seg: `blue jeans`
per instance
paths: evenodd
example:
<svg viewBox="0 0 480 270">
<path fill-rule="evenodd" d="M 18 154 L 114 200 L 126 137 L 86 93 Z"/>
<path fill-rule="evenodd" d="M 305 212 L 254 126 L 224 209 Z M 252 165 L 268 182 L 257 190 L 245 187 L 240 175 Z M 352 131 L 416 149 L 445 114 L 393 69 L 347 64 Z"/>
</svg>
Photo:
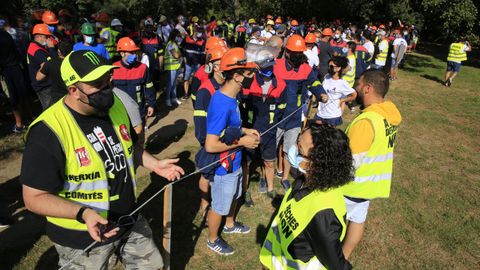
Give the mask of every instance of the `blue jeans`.
<svg viewBox="0 0 480 270">
<path fill-rule="evenodd" d="M 241 196 L 242 192 L 242 181 L 243 177 L 242 168 L 239 168 L 234 172 L 224 175 L 214 175 L 214 181 L 210 182 L 211 186 L 211 195 L 212 199 L 211 206 L 214 211 L 218 214 L 224 216 L 228 215 L 233 201 Z"/>
<path fill-rule="evenodd" d="M 165 101 L 168 103 L 172 101 L 173 100 L 177 99 L 176 92 L 176 82 L 178 73 L 178 69 L 176 70 L 168 70 L 167 73 L 168 71 L 167 83 L 165 93 Z"/>
</svg>

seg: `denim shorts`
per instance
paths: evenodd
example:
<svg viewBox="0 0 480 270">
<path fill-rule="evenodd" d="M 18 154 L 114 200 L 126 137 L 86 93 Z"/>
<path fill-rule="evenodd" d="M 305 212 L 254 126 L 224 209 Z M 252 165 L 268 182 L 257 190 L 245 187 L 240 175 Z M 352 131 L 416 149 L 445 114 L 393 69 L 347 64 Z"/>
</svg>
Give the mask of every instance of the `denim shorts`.
<svg viewBox="0 0 480 270">
<path fill-rule="evenodd" d="M 278 128 L 277 129 L 276 138 L 276 142 L 277 146 L 278 146 L 283 136 L 283 151 L 284 153 L 288 153 L 289 149 L 293 146 L 297 144 L 297 140 L 301 130 L 300 126 L 292 129 L 285 130 Z"/>
<path fill-rule="evenodd" d="M 214 211 L 218 214 L 224 216 L 228 215 L 230 211 L 231 206 L 234 199 L 240 198 L 242 191 L 242 182 L 243 178 L 242 167 L 233 172 L 225 175 L 215 175 L 214 180 L 211 184 L 211 195 L 212 199 L 211 206 Z"/>
<path fill-rule="evenodd" d="M 199 64 L 195 65 L 191 65 L 185 64 L 184 78 L 183 76 L 184 81 L 190 80 L 190 79 L 196 72 L 199 68 L 200 66 Z"/>
<path fill-rule="evenodd" d="M 461 67 L 461 63 L 451 61 L 447 61 L 447 71 L 459 72 Z"/>
</svg>

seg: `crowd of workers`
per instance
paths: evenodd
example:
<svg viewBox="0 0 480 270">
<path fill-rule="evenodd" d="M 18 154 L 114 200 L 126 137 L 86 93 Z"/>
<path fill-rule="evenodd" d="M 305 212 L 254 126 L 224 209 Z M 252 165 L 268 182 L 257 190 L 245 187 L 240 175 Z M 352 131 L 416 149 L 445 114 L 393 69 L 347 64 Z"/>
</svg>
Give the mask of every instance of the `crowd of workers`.
<svg viewBox="0 0 480 270">
<path fill-rule="evenodd" d="M 178 179 L 184 173 L 174 160 L 158 160 L 142 149 L 147 120 L 160 108 L 172 109 L 191 98 L 195 132 L 200 148 L 195 157 L 196 166 L 202 169 L 199 184 L 201 199 L 200 212 L 208 224 L 207 248 L 221 255 L 231 255 L 235 250 L 219 234 L 248 234 L 251 227 L 236 220 L 239 205 L 254 206 L 249 180 L 254 162 L 260 161 L 262 173 L 259 182 L 259 191 L 272 199 L 278 195 L 273 183 L 277 177 L 286 194 L 271 225 L 260 254 L 260 262 L 268 269 L 350 269 L 349 257 L 362 238 L 370 200 L 389 197 L 395 140 L 401 117 L 395 104 L 384 100 L 390 81 L 397 79 L 397 72 L 406 52 L 415 50 L 419 34 L 414 25 L 405 25 L 401 21 L 358 25 L 338 20 L 331 22 L 301 21 L 288 17 L 266 17 L 234 20 L 230 17 L 203 19 L 196 16 L 178 16 L 172 21 L 162 14 L 157 21 L 150 17 L 140 19 L 138 27 L 128 27 L 119 19 L 100 11 L 76 24 L 67 9 L 56 13 L 47 10 L 35 13 L 31 30 L 22 18 L 13 23 L 0 19 L 1 69 L 3 95 L 10 100 L 15 119 L 14 132 L 23 133 L 29 123 L 21 179 L 25 204 L 29 210 L 47 217 L 47 232 L 60 256 L 59 264 L 90 269 L 108 268 L 115 253 L 124 265 L 150 269 L 162 267 L 163 263 L 146 220 L 135 211 L 135 167 L 141 165 L 170 180 Z M 464 39 L 451 45 L 445 83 L 449 87 L 471 47 Z M 353 112 L 359 107 L 362 111 L 344 132 L 336 128 L 343 123 L 342 114 L 347 108 Z M 33 119 L 29 90 L 34 92 L 44 112 Z M 85 253 L 79 252 L 94 239 L 99 245 Z M 317 109 L 313 119 L 309 119 L 311 108 Z M 110 223 L 116 225 L 105 231 L 102 227 Z"/>
</svg>

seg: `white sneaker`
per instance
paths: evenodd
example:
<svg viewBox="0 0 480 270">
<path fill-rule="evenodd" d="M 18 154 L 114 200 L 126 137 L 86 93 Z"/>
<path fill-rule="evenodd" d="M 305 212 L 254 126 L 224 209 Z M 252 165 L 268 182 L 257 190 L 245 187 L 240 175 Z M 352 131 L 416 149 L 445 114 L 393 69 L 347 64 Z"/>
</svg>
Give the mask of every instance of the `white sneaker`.
<svg viewBox="0 0 480 270">
<path fill-rule="evenodd" d="M 172 103 L 177 103 L 179 105 L 183 104 L 182 103 L 179 99 L 176 99 L 172 100 Z"/>
</svg>

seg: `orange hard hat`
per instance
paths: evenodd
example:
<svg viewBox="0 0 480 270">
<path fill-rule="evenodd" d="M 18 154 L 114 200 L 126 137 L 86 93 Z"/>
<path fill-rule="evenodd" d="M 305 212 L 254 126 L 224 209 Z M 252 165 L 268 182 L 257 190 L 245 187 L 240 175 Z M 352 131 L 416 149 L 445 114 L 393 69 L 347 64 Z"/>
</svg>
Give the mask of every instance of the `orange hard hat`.
<svg viewBox="0 0 480 270">
<path fill-rule="evenodd" d="M 140 49 L 131 38 L 127 37 L 124 37 L 120 39 L 117 44 L 117 51 L 120 52 L 120 51 L 129 52 L 139 51 Z"/>
<path fill-rule="evenodd" d="M 291 26 L 298 26 L 299 25 L 297 20 L 292 20 L 291 22 Z"/>
<path fill-rule="evenodd" d="M 225 53 L 221 59 L 220 68 L 223 71 L 227 71 L 235 69 L 252 69 L 257 68 L 256 64 L 252 62 L 247 62 L 247 59 L 245 49 L 237 47 L 238 48 L 233 48 L 229 50 Z"/>
<path fill-rule="evenodd" d="M 312 33 L 308 33 L 305 38 L 305 43 L 315 43 L 316 41 L 316 35 Z"/>
<path fill-rule="evenodd" d="M 224 40 L 218 37 L 214 36 L 207 39 L 205 47 L 206 51 L 207 51 L 218 46 L 227 47 L 227 46 Z"/>
<path fill-rule="evenodd" d="M 276 24 L 282 24 L 282 19 L 279 17 L 277 17 L 275 21 Z"/>
<path fill-rule="evenodd" d="M 101 12 L 97 13 L 94 17 L 94 18 L 97 22 L 101 22 L 108 23 L 110 20 L 109 15 L 105 12 Z"/>
<path fill-rule="evenodd" d="M 287 49 L 294 52 L 302 52 L 306 51 L 307 48 L 306 47 L 305 41 L 300 35 L 296 34 L 295 34 L 291 36 L 290 36 L 287 41 L 286 46 Z"/>
<path fill-rule="evenodd" d="M 47 24 L 37 24 L 33 27 L 32 34 L 34 35 L 39 34 L 51 36 L 52 34 L 49 29 Z"/>
<path fill-rule="evenodd" d="M 325 36 L 333 36 L 333 32 L 331 28 L 325 28 L 324 30 L 323 28 L 322 35 Z"/>
<path fill-rule="evenodd" d="M 54 12 L 47 10 L 42 14 L 42 19 L 43 23 L 50 25 L 56 24 L 60 23 L 59 22 Z"/>
<path fill-rule="evenodd" d="M 223 56 L 228 50 L 226 47 L 220 46 L 216 46 L 218 47 L 211 48 L 207 53 L 207 60 L 208 62 L 212 62 L 218 60 L 220 60 Z"/>
<path fill-rule="evenodd" d="M 377 30 L 377 27 L 376 26 L 372 26 L 371 29 L 373 30 Z"/>
</svg>

